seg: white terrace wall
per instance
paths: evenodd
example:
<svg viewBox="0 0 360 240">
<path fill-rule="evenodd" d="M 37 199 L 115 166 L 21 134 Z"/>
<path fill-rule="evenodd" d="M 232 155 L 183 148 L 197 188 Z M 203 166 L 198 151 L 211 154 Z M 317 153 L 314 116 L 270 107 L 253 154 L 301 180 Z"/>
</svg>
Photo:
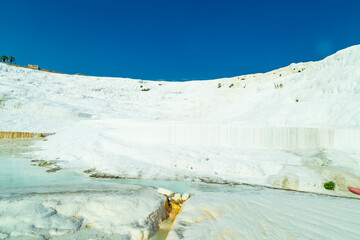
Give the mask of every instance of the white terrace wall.
<svg viewBox="0 0 360 240">
<path fill-rule="evenodd" d="M 171 144 L 188 145 L 211 146 L 251 148 L 268 148 L 288 150 L 300 149 L 323 148 L 348 149 L 360 149 L 360 130 L 348 129 L 312 128 L 274 127 L 248 127 L 232 124 L 210 124 L 190 123 L 186 124 L 182 123 L 160 122 L 127 122 L 120 126 L 119 133 L 124 140 L 133 142 L 149 144 Z"/>
</svg>

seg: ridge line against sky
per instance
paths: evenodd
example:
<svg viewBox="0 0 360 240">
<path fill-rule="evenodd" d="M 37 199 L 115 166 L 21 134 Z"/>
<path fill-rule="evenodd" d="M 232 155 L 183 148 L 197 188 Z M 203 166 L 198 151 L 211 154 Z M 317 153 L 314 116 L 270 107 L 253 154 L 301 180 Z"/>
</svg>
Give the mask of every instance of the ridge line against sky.
<svg viewBox="0 0 360 240">
<path fill-rule="evenodd" d="M 52 1 L 39 0 L 31 1 L 20 0 L 15 2 L 2 2 L 3 19 L 0 23 L 0 55 L 15 56 L 19 65 L 36 64 L 43 68 L 72 74 L 79 73 L 96 76 L 128 77 L 137 79 L 178 81 L 222 78 L 269 71 L 294 63 L 320 60 L 342 49 L 360 43 L 360 13 L 360 1 L 341 1 L 329 0 L 293 2 L 273 1 L 244 1 L 226 0 L 222 1 L 204 0 L 193 1 L 187 0 L 158 0 L 148 1 L 144 0 L 98 1 L 93 0 L 85 1 L 56 0 Z"/>
</svg>

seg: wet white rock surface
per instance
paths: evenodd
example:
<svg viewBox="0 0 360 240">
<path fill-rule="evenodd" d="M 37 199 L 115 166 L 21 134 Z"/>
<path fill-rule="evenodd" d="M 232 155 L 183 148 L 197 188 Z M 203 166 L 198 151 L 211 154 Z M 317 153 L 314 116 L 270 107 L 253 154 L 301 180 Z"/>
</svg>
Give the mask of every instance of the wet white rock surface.
<svg viewBox="0 0 360 240">
<path fill-rule="evenodd" d="M 347 239 L 355 240 L 359 238 L 360 206 L 360 200 L 333 197 L 276 190 L 246 187 L 242 186 L 236 187 L 230 187 L 218 185 L 204 187 L 200 192 L 194 193 L 176 219 L 175 224 L 168 236 L 168 240 L 183 239 L 263 239 L 269 240 L 292 239 L 330 240 Z"/>
<path fill-rule="evenodd" d="M 113 185 L 110 189 L 108 185 L 103 186 L 99 186 L 90 190 L 82 189 L 68 191 L 59 189 L 55 192 L 27 194 L 0 199 L 0 232 L 3 236 L 12 238 L 28 236 L 35 237 L 50 237 L 71 235 L 75 233 L 89 229 L 104 234 L 115 234 L 122 237 L 119 239 L 146 239 L 157 230 L 158 225 L 165 217 L 165 209 L 164 211 L 165 198 L 157 194 L 156 190 L 150 187 L 137 185 L 123 185 L 117 186 Z"/>
</svg>

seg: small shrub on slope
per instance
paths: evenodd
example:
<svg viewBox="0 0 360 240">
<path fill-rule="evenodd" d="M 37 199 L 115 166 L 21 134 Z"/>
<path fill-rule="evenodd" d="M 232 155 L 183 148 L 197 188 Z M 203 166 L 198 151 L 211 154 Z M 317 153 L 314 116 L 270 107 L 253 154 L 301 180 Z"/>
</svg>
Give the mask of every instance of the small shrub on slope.
<svg viewBox="0 0 360 240">
<path fill-rule="evenodd" d="M 335 190 L 335 182 L 331 181 L 324 183 L 324 188 L 328 190 Z"/>
</svg>

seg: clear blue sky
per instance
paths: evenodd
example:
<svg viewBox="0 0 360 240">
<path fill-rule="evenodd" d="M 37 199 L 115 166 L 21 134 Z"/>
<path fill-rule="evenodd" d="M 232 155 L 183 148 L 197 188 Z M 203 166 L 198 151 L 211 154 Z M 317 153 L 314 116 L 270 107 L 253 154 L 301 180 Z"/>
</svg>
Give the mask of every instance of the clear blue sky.
<svg viewBox="0 0 360 240">
<path fill-rule="evenodd" d="M 279 0 L 248 1 L 232 0 L 104 0 L 43 0 L 23 1 L 1 1 L 0 42 L 0 55 L 13 55 L 19 65 L 38 64 L 43 68 L 70 73 L 80 73 L 101 76 L 115 76 L 156 80 L 174 80 L 212 79 L 266 71 L 285 66 L 293 62 L 319 60 L 341 49 L 360 43 L 360 1 L 318 0 L 289 1 Z"/>
</svg>

